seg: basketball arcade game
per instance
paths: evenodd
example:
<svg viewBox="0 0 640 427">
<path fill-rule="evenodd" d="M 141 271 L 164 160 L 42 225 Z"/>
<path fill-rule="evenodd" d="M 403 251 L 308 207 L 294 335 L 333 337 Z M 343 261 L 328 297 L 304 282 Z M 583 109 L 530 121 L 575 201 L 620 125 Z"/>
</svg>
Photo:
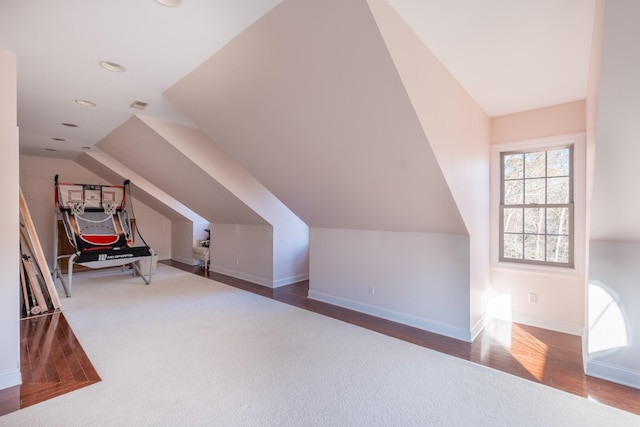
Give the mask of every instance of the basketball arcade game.
<svg viewBox="0 0 640 427">
<path fill-rule="evenodd" d="M 130 265 L 134 275 L 139 275 L 147 285 L 150 284 L 153 272 L 151 258 L 154 254 L 152 249 L 145 243 L 136 226 L 134 231 L 126 204 L 126 194 L 129 189 L 129 179 L 121 186 L 60 183 L 56 174 L 55 181 L 54 267 L 54 278 L 57 274 L 63 286 L 67 297 L 71 297 L 73 270 L 74 263 L 91 268 L 103 268 Z M 58 254 L 58 220 L 62 220 L 67 237 L 75 252 L 71 254 Z M 149 256 L 149 271 L 142 272 L 136 261 Z M 62 258 L 68 258 L 68 273 L 65 281 L 59 262 Z M 134 242 L 135 232 L 144 245 L 136 246 Z"/>
</svg>

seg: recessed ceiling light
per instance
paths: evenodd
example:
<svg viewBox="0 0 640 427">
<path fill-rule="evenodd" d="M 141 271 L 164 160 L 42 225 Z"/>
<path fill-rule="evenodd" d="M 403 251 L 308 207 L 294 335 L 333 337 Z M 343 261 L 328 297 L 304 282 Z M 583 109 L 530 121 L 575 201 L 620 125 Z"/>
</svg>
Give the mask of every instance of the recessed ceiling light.
<svg viewBox="0 0 640 427">
<path fill-rule="evenodd" d="M 81 99 L 75 99 L 75 101 L 73 101 L 79 105 L 87 107 L 95 107 L 96 105 L 95 103 L 87 100 Z"/>
<path fill-rule="evenodd" d="M 71 123 L 60 123 L 64 126 L 71 127 L 78 127 L 78 125 Z"/>
<path fill-rule="evenodd" d="M 154 0 L 158 3 L 164 6 L 171 7 L 178 7 L 182 5 L 182 0 Z"/>
<path fill-rule="evenodd" d="M 85 150 L 89 150 L 93 147 L 89 146 L 82 146 L 81 149 Z"/>
<path fill-rule="evenodd" d="M 52 152 L 58 151 L 55 149 L 47 148 L 44 150 Z"/>
<path fill-rule="evenodd" d="M 66 141 L 66 139 L 62 138 L 53 137 L 52 140 L 62 142 Z"/>
<path fill-rule="evenodd" d="M 122 72 L 126 71 L 126 68 L 119 64 L 114 62 L 106 61 L 102 61 L 99 63 L 101 67 L 109 71 L 116 72 Z"/>
</svg>

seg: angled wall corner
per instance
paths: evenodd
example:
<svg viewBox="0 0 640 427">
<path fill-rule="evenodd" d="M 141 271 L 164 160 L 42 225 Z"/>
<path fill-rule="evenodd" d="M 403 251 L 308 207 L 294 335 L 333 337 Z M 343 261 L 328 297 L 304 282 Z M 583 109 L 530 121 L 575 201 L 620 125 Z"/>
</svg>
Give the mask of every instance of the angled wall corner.
<svg viewBox="0 0 640 427">
<path fill-rule="evenodd" d="M 433 149 L 427 138 L 370 10 L 365 2 L 321 1 L 301 0 L 281 3 L 164 94 L 228 154 L 236 160 L 311 227 L 310 257 L 310 296 L 361 310 L 372 310 L 402 319 L 416 319 L 424 327 L 438 326 L 439 332 L 469 339 L 469 232 Z M 433 255 L 446 241 L 448 261 L 463 261 L 456 274 L 440 275 L 437 281 L 426 280 L 439 266 L 425 258 Z M 382 278 L 374 285 L 380 294 L 399 294 L 401 301 L 367 297 L 370 276 Z M 450 306 L 446 314 L 427 302 L 435 295 Z M 376 250 L 377 246 L 398 248 L 403 241 L 420 252 Z M 488 163 L 465 163 L 482 172 Z"/>
<path fill-rule="evenodd" d="M 640 56 L 634 43 L 640 36 L 636 18 L 640 13 L 640 3 L 629 1 L 607 1 L 606 6 L 599 3 L 599 10 L 604 9 L 604 23 L 595 23 L 602 26 L 601 52 L 596 50 L 594 54 L 601 57 L 601 67 L 592 69 L 595 78 L 599 77 L 599 81 L 591 83 L 598 89 L 597 93 L 590 91 L 589 128 L 590 143 L 589 152 L 593 167 L 592 175 L 593 183 L 590 195 L 589 240 L 589 284 L 597 283 L 608 292 L 613 303 L 619 306 L 628 334 L 627 345 L 604 352 L 589 354 L 586 364 L 587 374 L 634 387 L 640 389 L 640 336 L 640 318 L 637 314 L 637 307 L 640 302 L 637 261 L 640 254 L 640 224 L 636 215 L 640 208 L 640 199 L 636 196 L 640 173 L 637 163 L 640 152 L 640 125 L 637 119 L 637 112 L 640 108 L 640 87 L 636 78 L 640 72 Z M 593 346 L 595 337 L 589 332 L 587 346 Z M 594 297 L 590 292 L 589 300 L 590 316 Z"/>
<path fill-rule="evenodd" d="M 199 67 L 168 90 L 164 94 L 230 156 L 242 165 L 310 227 L 467 234 L 466 228 L 431 148 L 428 143 L 366 3 L 329 0 L 323 2 L 302 0 L 282 3 L 233 40 Z"/>
<path fill-rule="evenodd" d="M 209 138 L 197 129 L 145 117 L 133 117 L 99 143 L 101 149 L 138 172 L 144 178 L 212 223 L 212 239 L 214 243 L 212 269 L 268 286 L 277 286 L 308 278 L 308 228 L 253 177 L 231 159 Z M 231 258 L 225 250 L 234 247 L 238 254 Z M 224 231 L 231 225 L 235 232 L 231 233 Z M 297 245 L 289 244 L 293 239 Z M 147 156 L 150 151 L 155 156 Z M 173 174 L 166 171 L 177 171 Z"/>
<path fill-rule="evenodd" d="M 487 309 L 489 290 L 489 211 L 490 121 L 486 114 L 386 0 L 368 0 L 368 4 L 417 117 L 426 137 L 425 142 L 433 151 L 470 237 L 469 328 L 479 332 Z"/>
<path fill-rule="evenodd" d="M 18 197 L 19 182 L 18 165 L 17 90 L 17 67 L 15 54 L 0 48 L 0 141 L 0 156 L 2 163 L 0 174 L 3 183 L 2 190 L 2 197 L 7 203 L 7 209 L 2 210 L 0 225 L 4 243 L 0 255 L 0 269 L 3 273 L 0 285 L 0 341 L 0 390 L 21 383 L 20 363 L 19 306 L 19 276 L 16 262 L 19 258 L 19 220 Z"/>
</svg>

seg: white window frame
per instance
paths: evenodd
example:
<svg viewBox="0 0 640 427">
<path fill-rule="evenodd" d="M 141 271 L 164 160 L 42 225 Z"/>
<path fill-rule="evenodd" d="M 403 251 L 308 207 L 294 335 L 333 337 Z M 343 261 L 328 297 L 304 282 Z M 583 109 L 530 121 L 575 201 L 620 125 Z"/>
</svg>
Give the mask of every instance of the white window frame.
<svg viewBox="0 0 640 427">
<path fill-rule="evenodd" d="M 584 274 L 585 256 L 585 236 L 586 232 L 585 203 L 586 174 L 585 133 L 570 134 L 497 144 L 491 146 L 491 228 L 491 259 L 493 267 L 515 270 L 525 270 L 544 273 L 579 275 Z M 550 150 L 561 146 L 572 146 L 573 154 L 572 164 L 573 168 L 573 266 L 562 266 L 546 265 L 535 263 L 511 261 L 500 261 L 500 211 L 502 178 L 501 173 L 501 154 L 515 151 L 530 152 Z"/>
</svg>

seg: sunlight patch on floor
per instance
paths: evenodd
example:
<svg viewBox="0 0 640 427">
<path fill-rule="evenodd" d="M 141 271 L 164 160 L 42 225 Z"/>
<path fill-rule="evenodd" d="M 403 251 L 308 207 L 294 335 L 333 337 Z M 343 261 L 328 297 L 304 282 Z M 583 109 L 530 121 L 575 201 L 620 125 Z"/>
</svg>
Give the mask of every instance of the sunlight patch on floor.
<svg viewBox="0 0 640 427">
<path fill-rule="evenodd" d="M 517 347 L 511 347 L 511 354 L 520 364 L 524 368 L 533 376 L 540 381 L 543 377 L 548 353 L 548 345 L 516 324 L 514 324 L 512 330 L 513 342 L 522 343 Z"/>
</svg>

